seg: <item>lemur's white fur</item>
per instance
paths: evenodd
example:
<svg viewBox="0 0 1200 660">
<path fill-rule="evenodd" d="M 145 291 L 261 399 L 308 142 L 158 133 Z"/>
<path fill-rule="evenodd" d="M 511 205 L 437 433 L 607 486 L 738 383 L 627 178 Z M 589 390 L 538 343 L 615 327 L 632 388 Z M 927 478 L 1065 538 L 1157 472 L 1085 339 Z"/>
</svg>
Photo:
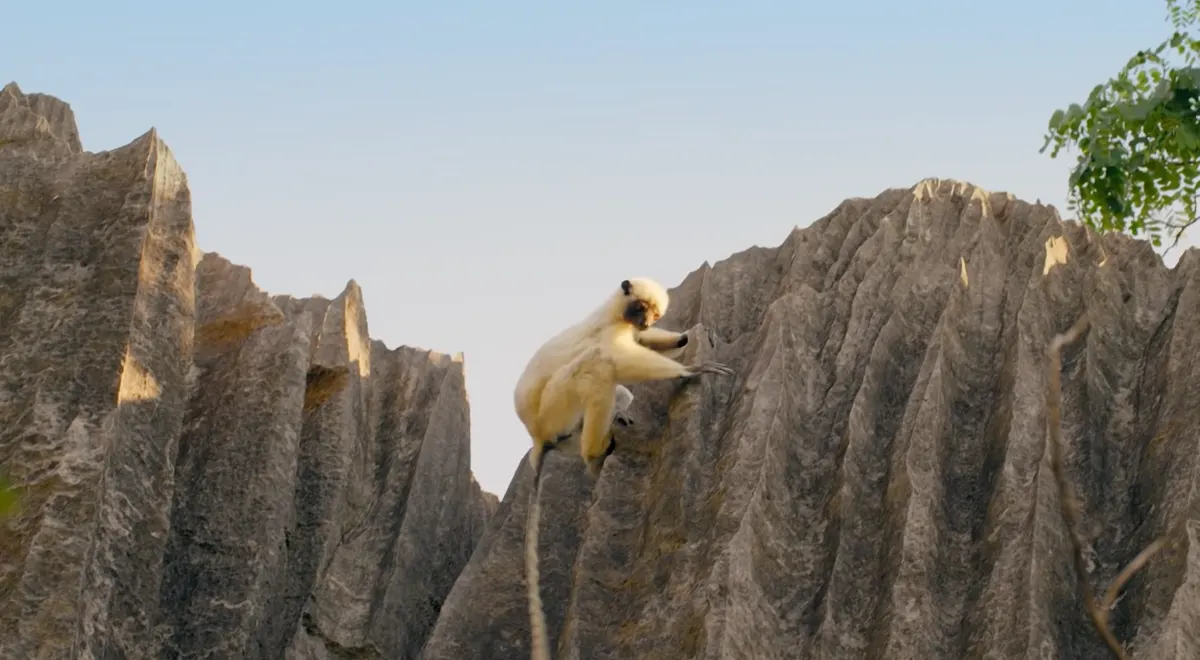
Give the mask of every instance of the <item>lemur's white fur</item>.
<svg viewBox="0 0 1200 660">
<path fill-rule="evenodd" d="M 619 288 L 587 317 L 548 340 L 533 355 L 517 383 L 514 394 L 515 410 L 534 443 L 528 458 L 534 471 L 526 529 L 526 576 L 531 622 L 533 660 L 550 660 L 549 644 L 539 592 L 537 561 L 537 537 L 539 518 L 540 478 L 544 452 L 573 433 L 579 431 L 579 451 L 595 478 L 604 459 L 614 449 L 610 430 L 615 416 L 619 419 L 634 399 L 626 385 L 649 381 L 692 377 L 704 373 L 733 374 L 727 366 L 712 361 L 688 367 L 661 353 L 679 354 L 688 341 L 687 335 L 651 327 L 666 311 L 670 300 L 664 287 L 647 277 L 623 280 Z"/>
</svg>

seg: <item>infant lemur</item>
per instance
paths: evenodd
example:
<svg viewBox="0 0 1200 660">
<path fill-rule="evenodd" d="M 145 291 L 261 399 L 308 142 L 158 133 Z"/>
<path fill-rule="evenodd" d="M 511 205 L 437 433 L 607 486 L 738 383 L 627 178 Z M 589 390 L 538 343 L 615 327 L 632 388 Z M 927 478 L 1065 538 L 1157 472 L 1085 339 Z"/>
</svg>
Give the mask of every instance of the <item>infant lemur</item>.
<svg viewBox="0 0 1200 660">
<path fill-rule="evenodd" d="M 579 431 L 579 450 L 593 479 L 598 476 L 603 460 L 615 448 L 611 430 L 613 421 L 626 422 L 624 411 L 632 402 L 633 394 L 624 386 L 649 381 L 688 378 L 707 373 L 729 375 L 734 372 L 724 364 L 709 361 L 688 367 L 667 356 L 678 354 L 688 342 L 688 335 L 652 327 L 666 312 L 670 300 L 664 287 L 650 278 L 635 278 L 622 281 L 618 290 L 586 318 L 545 342 L 533 355 L 515 387 L 514 398 L 516 412 L 534 442 L 529 457 L 534 473 L 526 530 L 526 575 L 532 631 L 532 660 L 549 660 L 549 647 L 538 587 L 537 548 L 541 471 L 544 453 Z"/>
</svg>

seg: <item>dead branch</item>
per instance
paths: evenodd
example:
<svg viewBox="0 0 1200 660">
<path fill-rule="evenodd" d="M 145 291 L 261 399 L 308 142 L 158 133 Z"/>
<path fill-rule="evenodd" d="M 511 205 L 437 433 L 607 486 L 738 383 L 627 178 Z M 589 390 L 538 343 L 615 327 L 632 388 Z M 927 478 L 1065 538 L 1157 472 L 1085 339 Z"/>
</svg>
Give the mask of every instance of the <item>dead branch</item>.
<svg viewBox="0 0 1200 660">
<path fill-rule="evenodd" d="M 1167 543 L 1165 537 L 1158 538 L 1134 558 L 1109 585 L 1102 602 L 1097 603 L 1089 582 L 1084 556 L 1085 541 L 1080 530 L 1080 512 L 1078 500 L 1066 477 L 1063 467 L 1063 454 L 1061 436 L 1061 348 L 1077 340 L 1090 327 L 1086 312 L 1067 332 L 1053 337 L 1046 351 L 1048 375 L 1046 396 L 1048 435 L 1050 445 L 1051 467 L 1058 489 L 1061 513 L 1072 544 L 1074 568 L 1085 606 L 1095 628 L 1118 660 L 1128 660 L 1128 656 L 1109 626 L 1108 615 L 1122 587 L 1139 570 Z"/>
</svg>

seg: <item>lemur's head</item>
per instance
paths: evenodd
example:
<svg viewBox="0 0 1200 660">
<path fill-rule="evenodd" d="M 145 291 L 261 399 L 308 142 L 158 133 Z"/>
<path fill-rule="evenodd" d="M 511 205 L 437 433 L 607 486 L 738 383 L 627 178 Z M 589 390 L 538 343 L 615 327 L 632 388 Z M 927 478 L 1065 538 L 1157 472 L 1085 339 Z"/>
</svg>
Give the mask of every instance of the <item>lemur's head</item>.
<svg viewBox="0 0 1200 660">
<path fill-rule="evenodd" d="M 623 294 L 623 304 L 622 319 L 636 327 L 640 330 L 644 330 L 655 324 L 666 312 L 669 302 L 669 297 L 665 289 L 660 284 L 649 278 L 632 278 L 621 282 L 621 290 Z"/>
</svg>

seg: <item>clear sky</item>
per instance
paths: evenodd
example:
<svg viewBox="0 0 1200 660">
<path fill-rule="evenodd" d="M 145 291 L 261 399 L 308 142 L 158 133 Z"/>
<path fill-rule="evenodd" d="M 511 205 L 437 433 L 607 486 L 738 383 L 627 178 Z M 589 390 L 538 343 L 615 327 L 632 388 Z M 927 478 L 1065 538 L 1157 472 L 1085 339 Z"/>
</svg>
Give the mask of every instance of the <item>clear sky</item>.
<svg viewBox="0 0 1200 660">
<path fill-rule="evenodd" d="M 626 276 L 649 275 L 672 287 L 693 269 L 754 245 L 773 246 L 851 196 L 869 196 L 931 176 L 957 178 L 1063 207 L 1069 161 L 1038 154 L 1048 117 L 1115 73 L 1138 48 L 1155 45 L 1169 33 L 1163 1 L 1102 0 L 846 2 L 554 2 L 307 3 L 302 1 L 177 3 L 65 1 L 47 9 L 25 1 L 3 9 L 0 84 L 14 79 L 25 91 L 51 93 L 73 105 L 86 150 L 114 149 L 156 126 L 188 174 L 200 247 L 252 267 L 258 285 L 273 293 L 336 295 L 354 277 L 364 289 L 371 335 L 388 343 L 464 353 L 472 421 L 472 464 L 482 487 L 501 496 L 530 442 L 512 411 L 512 388 L 525 362 L 539 343 L 592 308 Z"/>
</svg>

